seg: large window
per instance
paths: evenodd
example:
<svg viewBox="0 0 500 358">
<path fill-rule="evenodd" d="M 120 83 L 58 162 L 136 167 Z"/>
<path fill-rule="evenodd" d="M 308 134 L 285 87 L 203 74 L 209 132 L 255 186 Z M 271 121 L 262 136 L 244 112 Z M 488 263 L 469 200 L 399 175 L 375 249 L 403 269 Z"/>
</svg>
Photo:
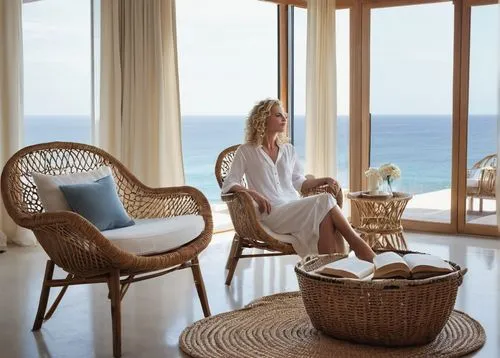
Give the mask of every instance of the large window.
<svg viewBox="0 0 500 358">
<path fill-rule="evenodd" d="M 468 176 L 466 181 L 467 185 L 467 222 L 482 225 L 497 225 L 495 184 L 497 169 L 497 160 L 496 156 L 497 146 L 496 132 L 498 105 L 498 77 L 492 75 L 498 72 L 499 57 L 498 52 L 499 35 L 498 4 L 482 6 L 475 6 L 471 8 L 470 37 L 469 101 L 467 155 Z"/>
<path fill-rule="evenodd" d="M 269 97 L 277 97 L 277 10 L 275 5 L 252 0 L 215 0 L 211 1 L 183 0 L 177 2 L 177 25 L 181 102 L 183 156 L 187 184 L 192 185 L 202 190 L 211 202 L 220 201 L 220 191 L 214 175 L 214 167 L 217 156 L 225 147 L 243 142 L 245 119 L 252 106 L 259 100 Z"/>
<path fill-rule="evenodd" d="M 92 115 L 91 66 L 92 62 L 91 39 L 91 0 L 46 0 L 24 3 L 23 8 L 24 105 L 25 119 L 24 144 L 26 145 L 54 140 L 90 143 L 92 139 Z"/>
<path fill-rule="evenodd" d="M 370 76 L 371 148 L 370 165 L 376 167 L 388 162 L 395 163 L 401 168 L 402 177 L 394 183 L 395 189 L 415 194 L 404 213 L 404 218 L 421 221 L 450 222 L 451 195 L 452 135 L 453 35 L 453 3 L 444 3 L 375 9 L 371 10 Z"/>
</svg>

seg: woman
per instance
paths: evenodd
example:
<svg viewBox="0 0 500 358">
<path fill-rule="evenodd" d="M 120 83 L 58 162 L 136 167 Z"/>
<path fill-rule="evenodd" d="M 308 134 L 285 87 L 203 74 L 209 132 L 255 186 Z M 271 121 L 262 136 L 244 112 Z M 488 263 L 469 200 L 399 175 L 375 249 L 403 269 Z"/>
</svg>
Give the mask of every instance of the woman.
<svg viewBox="0 0 500 358">
<path fill-rule="evenodd" d="M 296 240 L 291 244 L 300 256 L 338 252 L 343 252 L 344 240 L 334 233 L 338 229 L 354 251 L 357 257 L 371 262 L 375 254 L 371 249 L 352 228 L 343 215 L 334 198 L 327 193 L 301 198 L 298 193 L 324 184 L 333 185 L 334 181 L 330 178 L 306 179 L 294 148 L 287 140 L 285 133 L 287 121 L 287 116 L 278 100 L 266 99 L 256 104 L 249 114 L 246 127 L 246 143 L 240 146 L 236 152 L 230 171 L 223 184 L 222 193 L 245 191 L 253 198 L 258 207 L 261 222 L 278 234 L 291 234 Z M 244 174 L 248 184 L 248 189 L 241 185 Z"/>
</svg>

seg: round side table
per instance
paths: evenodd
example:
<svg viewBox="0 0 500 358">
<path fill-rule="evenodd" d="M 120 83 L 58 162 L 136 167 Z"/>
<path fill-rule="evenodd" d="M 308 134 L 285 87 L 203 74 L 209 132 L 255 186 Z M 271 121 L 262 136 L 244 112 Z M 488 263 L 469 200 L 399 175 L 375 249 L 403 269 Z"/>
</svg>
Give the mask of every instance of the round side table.
<svg viewBox="0 0 500 358">
<path fill-rule="evenodd" d="M 407 250 L 407 244 L 403 234 L 403 228 L 401 224 L 401 218 L 408 201 L 412 198 L 412 194 L 398 192 L 394 192 L 393 196 L 385 197 L 380 197 L 370 196 L 363 192 L 355 192 L 346 194 L 356 208 L 360 216 L 360 226 L 356 228 L 362 238 L 374 249 L 384 249 Z"/>
</svg>

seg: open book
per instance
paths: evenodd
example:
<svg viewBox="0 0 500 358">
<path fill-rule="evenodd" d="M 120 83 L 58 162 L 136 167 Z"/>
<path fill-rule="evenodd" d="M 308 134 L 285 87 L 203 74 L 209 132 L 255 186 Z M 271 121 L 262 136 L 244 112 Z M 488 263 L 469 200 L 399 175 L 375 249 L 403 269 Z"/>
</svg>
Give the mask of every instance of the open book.
<svg viewBox="0 0 500 358">
<path fill-rule="evenodd" d="M 317 269 L 316 273 L 335 277 L 360 279 L 364 280 L 386 278 L 408 278 L 417 279 L 430 277 L 452 272 L 453 268 L 448 263 L 436 256 L 424 254 L 407 254 L 402 257 L 394 252 L 386 252 L 376 256 L 373 263 L 361 260 L 355 257 L 348 257 L 325 265 Z"/>
</svg>

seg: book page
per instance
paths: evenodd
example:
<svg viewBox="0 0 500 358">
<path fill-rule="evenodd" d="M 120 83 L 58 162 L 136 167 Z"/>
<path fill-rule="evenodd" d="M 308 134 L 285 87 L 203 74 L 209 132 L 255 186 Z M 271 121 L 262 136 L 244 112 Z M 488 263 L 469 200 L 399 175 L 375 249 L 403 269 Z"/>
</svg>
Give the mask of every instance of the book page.
<svg viewBox="0 0 500 358">
<path fill-rule="evenodd" d="M 403 257 L 406 262 L 412 273 L 425 272 L 452 272 L 453 270 L 450 264 L 449 264 L 439 257 L 438 256 L 423 254 L 407 254 L 403 256 Z"/>
<path fill-rule="evenodd" d="M 341 259 L 323 266 L 317 269 L 316 272 L 320 274 L 324 274 L 332 276 L 348 278 L 364 278 L 372 273 L 373 273 L 374 267 L 372 263 L 362 260 L 361 260 L 356 257 L 346 257 L 348 258 Z"/>
<path fill-rule="evenodd" d="M 410 270 L 404 259 L 399 255 L 393 252 L 385 252 L 375 256 L 373 262 L 375 266 L 375 271 L 374 278 L 378 278 L 401 277 L 405 278 L 410 276 Z"/>
</svg>

